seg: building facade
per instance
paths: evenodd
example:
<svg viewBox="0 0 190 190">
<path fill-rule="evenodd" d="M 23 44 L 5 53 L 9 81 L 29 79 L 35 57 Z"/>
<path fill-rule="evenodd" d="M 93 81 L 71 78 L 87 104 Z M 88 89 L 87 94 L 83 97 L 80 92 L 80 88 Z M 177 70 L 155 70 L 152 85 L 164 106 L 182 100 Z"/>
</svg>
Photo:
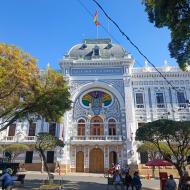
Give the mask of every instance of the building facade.
<svg viewBox="0 0 190 190">
<path fill-rule="evenodd" d="M 74 45 L 60 62 L 61 71 L 70 88 L 72 102 L 72 110 L 65 112 L 63 123 L 59 124 L 42 121 L 37 121 L 31 125 L 27 123 L 22 122 L 14 124 L 15 126 L 2 133 L 0 142 L 4 144 L 16 142 L 34 143 L 38 132 L 43 130 L 63 139 L 66 146 L 62 149 L 58 148 L 53 151 L 47 152 L 50 163 L 59 162 L 64 171 L 79 172 L 91 172 L 100 173 L 111 166 L 112 163 L 129 164 L 138 165 L 141 161 L 140 155 L 136 151 L 137 143 L 135 140 L 135 131 L 144 124 L 162 118 L 176 120 L 190 120 L 190 112 L 187 102 L 190 98 L 190 73 L 181 71 L 180 69 L 169 66 L 166 61 L 164 66 L 158 68 L 173 86 L 168 84 L 159 73 L 145 63 L 145 66 L 141 68 L 133 68 L 135 61 L 131 55 L 121 46 L 113 43 L 110 39 L 86 39 L 80 44 Z M 39 163 L 39 158 L 37 154 L 29 151 L 25 154 L 21 155 L 19 162 L 30 162 L 30 164 L 35 164 Z M 173 90 L 172 86 L 176 87 Z"/>
</svg>

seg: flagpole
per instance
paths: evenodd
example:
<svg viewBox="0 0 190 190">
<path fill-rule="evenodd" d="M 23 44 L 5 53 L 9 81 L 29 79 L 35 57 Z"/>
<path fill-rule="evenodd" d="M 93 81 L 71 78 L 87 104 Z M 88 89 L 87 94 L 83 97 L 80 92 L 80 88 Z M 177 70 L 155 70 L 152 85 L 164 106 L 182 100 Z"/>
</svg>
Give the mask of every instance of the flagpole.
<svg viewBox="0 0 190 190">
<path fill-rule="evenodd" d="M 98 33 L 99 35 L 98 31 L 99 33 L 98 27 L 97 25 L 96 28 L 96 37 L 98 40 Z"/>
</svg>

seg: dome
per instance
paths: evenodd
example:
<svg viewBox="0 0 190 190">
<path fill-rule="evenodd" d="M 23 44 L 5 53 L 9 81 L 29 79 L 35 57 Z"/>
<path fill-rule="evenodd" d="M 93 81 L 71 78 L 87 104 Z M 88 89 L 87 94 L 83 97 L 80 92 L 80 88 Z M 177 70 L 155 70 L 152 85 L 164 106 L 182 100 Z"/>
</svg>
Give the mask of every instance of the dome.
<svg viewBox="0 0 190 190">
<path fill-rule="evenodd" d="M 67 57 L 74 59 L 78 59 L 83 58 L 81 59 L 104 58 L 122 58 L 127 54 L 124 48 L 121 46 L 117 44 L 113 44 L 111 40 L 112 39 L 85 39 L 82 44 L 78 44 L 72 47 L 68 53 Z"/>
</svg>

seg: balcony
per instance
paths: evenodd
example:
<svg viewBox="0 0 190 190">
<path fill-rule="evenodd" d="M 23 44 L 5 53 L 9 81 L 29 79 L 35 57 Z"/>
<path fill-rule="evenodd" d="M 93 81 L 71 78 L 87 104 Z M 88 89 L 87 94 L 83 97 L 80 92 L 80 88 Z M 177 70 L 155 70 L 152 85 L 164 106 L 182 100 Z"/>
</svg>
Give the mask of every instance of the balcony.
<svg viewBox="0 0 190 190">
<path fill-rule="evenodd" d="M 109 143 L 110 144 L 121 144 L 123 143 L 123 139 L 121 135 L 111 136 L 107 135 L 101 136 L 96 135 L 98 136 L 75 136 L 71 137 L 71 144 L 98 144 L 96 143 L 101 144 L 105 144 Z"/>
<path fill-rule="evenodd" d="M 36 136 L 25 136 L 27 137 L 20 136 L 22 137 L 14 136 L 4 136 L 4 137 L 0 139 L 0 144 L 4 144 L 7 143 L 5 144 L 20 143 L 35 143 L 36 141 Z"/>
</svg>

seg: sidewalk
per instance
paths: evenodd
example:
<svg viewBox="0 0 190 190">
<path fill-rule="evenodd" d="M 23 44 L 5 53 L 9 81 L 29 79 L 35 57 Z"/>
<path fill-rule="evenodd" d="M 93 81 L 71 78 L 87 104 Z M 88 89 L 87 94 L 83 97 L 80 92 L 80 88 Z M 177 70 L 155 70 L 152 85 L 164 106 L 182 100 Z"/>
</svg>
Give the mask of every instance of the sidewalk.
<svg viewBox="0 0 190 190">
<path fill-rule="evenodd" d="M 60 176 L 56 173 L 54 173 L 55 179 L 55 180 L 59 181 L 62 180 L 66 190 L 68 189 L 69 190 L 73 189 L 72 186 L 76 188 L 77 190 L 79 189 L 83 190 L 83 186 L 85 190 L 88 185 L 89 187 L 89 189 L 94 190 L 96 186 L 96 188 L 101 187 L 101 189 L 99 188 L 101 190 L 105 189 L 107 186 L 107 180 L 108 179 L 104 178 L 104 174 L 84 173 L 68 173 Z M 44 172 L 44 173 L 32 171 L 29 171 L 25 172 L 21 172 L 26 174 L 26 181 L 27 189 L 29 189 L 29 185 L 31 188 L 31 184 L 34 182 L 35 183 L 39 183 L 46 179 L 47 179 L 47 173 Z M 143 188 L 143 190 L 159 190 L 160 188 L 160 181 L 155 179 L 151 179 L 149 180 L 145 179 L 141 179 Z M 22 188 L 18 188 L 14 190 L 22 190 Z M 111 186 L 110 190 L 113 188 Z"/>
</svg>

